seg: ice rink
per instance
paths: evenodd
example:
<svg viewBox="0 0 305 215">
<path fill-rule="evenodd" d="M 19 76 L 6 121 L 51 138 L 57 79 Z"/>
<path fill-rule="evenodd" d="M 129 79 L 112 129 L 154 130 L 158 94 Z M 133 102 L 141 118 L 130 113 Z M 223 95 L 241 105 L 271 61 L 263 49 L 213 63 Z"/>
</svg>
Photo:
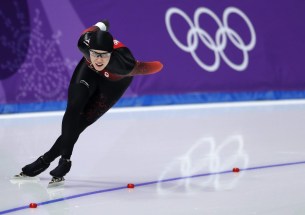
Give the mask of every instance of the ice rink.
<svg viewBox="0 0 305 215">
<path fill-rule="evenodd" d="M 0 133 L 1 137 L 0 160 L 0 187 L 1 193 L 0 214 L 45 215 L 64 215 L 68 214 L 79 215 L 103 214 L 112 215 L 204 215 L 246 215 L 250 214 L 283 215 L 305 215 L 305 100 L 289 100 L 291 101 L 230 103 L 174 106 L 161 106 L 137 108 L 114 108 L 84 132 L 76 144 L 72 158 L 72 169 L 66 177 L 65 186 L 50 189 L 46 188 L 51 178 L 49 172 L 57 165 L 58 159 L 50 166 L 48 170 L 40 175 L 40 180 L 24 182 L 10 180 L 12 176 L 19 173 L 24 165 L 31 162 L 48 150 L 59 135 L 63 112 L 49 112 L 29 114 L 0 115 Z M 136 184 L 134 189 L 126 189 L 128 183 Z M 38 207 L 33 209 L 29 208 L 29 203 L 37 203 Z M 239 173 L 231 172 L 234 167 L 241 168 Z"/>
</svg>

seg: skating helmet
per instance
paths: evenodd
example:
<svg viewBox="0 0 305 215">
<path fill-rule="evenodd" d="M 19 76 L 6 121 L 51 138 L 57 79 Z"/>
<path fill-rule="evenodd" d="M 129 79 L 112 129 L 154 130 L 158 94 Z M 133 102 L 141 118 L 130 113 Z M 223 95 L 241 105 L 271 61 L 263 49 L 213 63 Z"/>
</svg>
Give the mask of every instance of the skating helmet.
<svg viewBox="0 0 305 215">
<path fill-rule="evenodd" d="M 108 32 L 107 31 L 97 30 L 99 31 L 92 32 L 92 34 L 90 38 L 89 45 L 90 49 L 102 50 L 110 52 L 114 51 L 113 50 L 113 45 L 114 47 L 113 39 L 112 35 Z"/>
</svg>

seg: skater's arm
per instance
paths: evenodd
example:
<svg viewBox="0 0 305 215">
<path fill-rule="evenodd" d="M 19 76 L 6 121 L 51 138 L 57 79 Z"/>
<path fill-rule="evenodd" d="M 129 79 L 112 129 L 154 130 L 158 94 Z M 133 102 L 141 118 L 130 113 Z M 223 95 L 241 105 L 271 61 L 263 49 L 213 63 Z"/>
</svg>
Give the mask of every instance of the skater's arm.
<svg viewBox="0 0 305 215">
<path fill-rule="evenodd" d="M 137 61 L 135 66 L 133 70 L 129 74 L 129 76 L 144 75 L 148 75 L 156 73 L 161 71 L 163 67 L 163 64 L 161 62 L 157 61 L 147 62 L 143 62 Z"/>
<path fill-rule="evenodd" d="M 90 59 L 89 48 L 90 48 L 89 45 L 90 38 L 93 32 L 98 31 L 96 30 L 108 31 L 109 27 L 109 22 L 106 20 L 102 20 L 100 21 L 94 25 L 84 30 L 81 35 L 78 41 L 78 47 L 79 49 L 86 58 L 88 60 Z"/>
<path fill-rule="evenodd" d="M 124 44 L 117 40 L 114 40 L 114 50 L 113 50 L 111 58 L 108 65 L 107 65 L 106 69 L 110 71 L 115 74 L 122 75 L 128 75 L 132 71 L 136 64 L 136 61 L 132 53 L 129 48 L 124 45 Z"/>
<path fill-rule="evenodd" d="M 143 75 L 148 75 L 156 73 L 161 71 L 163 67 L 162 63 L 158 61 L 146 62 L 142 62 L 135 60 L 131 52 L 127 47 L 123 46 L 122 47 L 115 49 L 112 54 L 112 57 L 109 63 L 106 68 L 110 71 L 115 74 L 130 76 Z"/>
<path fill-rule="evenodd" d="M 131 52 L 125 45 L 120 42 L 116 40 L 114 40 L 114 50 L 112 54 L 112 57 L 107 67 L 107 69 L 113 73 L 121 75 L 131 76 L 142 75 L 147 75 L 156 73 L 161 71 L 163 67 L 163 64 L 158 61 L 148 62 L 141 62 L 136 60 Z"/>
</svg>

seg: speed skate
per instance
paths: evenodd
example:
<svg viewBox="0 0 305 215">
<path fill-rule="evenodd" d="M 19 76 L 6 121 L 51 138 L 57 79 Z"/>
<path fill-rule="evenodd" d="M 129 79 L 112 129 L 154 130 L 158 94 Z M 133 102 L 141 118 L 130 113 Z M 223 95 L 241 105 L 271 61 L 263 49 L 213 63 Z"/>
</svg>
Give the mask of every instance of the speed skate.
<svg viewBox="0 0 305 215">
<path fill-rule="evenodd" d="M 64 181 L 65 181 L 64 177 L 53 177 L 51 181 L 49 182 L 48 187 L 48 188 L 52 188 L 62 186 L 64 185 Z"/>
</svg>

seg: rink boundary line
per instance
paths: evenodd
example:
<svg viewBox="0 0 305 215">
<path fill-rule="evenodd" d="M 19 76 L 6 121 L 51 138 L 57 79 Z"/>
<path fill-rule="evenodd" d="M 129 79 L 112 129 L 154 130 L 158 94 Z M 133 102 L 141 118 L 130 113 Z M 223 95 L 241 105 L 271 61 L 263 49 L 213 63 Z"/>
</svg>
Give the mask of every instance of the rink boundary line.
<svg viewBox="0 0 305 215">
<path fill-rule="evenodd" d="M 257 107 L 274 106 L 297 105 L 305 105 L 305 99 L 290 99 L 292 100 L 287 100 L 255 101 L 233 102 L 210 103 L 196 104 L 191 104 L 169 105 L 148 106 L 134 107 L 116 107 L 109 110 L 108 113 L 115 113 L 136 112 L 162 111 L 173 110 L 198 109 L 221 108 L 228 108 L 251 107 Z M 45 117 L 62 116 L 64 113 L 64 111 L 47 111 L 45 112 L 23 113 L 6 114 L 0 115 L 0 119 L 6 119 L 27 118 Z"/>
<path fill-rule="evenodd" d="M 67 200 L 72 199 L 80 198 L 85 196 L 89 196 L 97 194 L 115 191 L 119 190 L 128 189 L 127 186 L 123 186 L 119 187 L 100 190 L 89 192 L 73 195 L 67 197 L 55 199 L 47 201 L 37 203 L 38 207 L 39 206 L 50 204 Z M 135 184 L 135 188 L 137 187 L 149 185 L 174 181 L 179 180 L 209 176 L 214 175 L 219 175 L 233 173 L 232 170 L 228 170 L 224 171 L 216 172 L 200 174 L 195 175 L 178 177 L 160 180 L 141 183 Z M 276 164 L 267 165 L 254 167 L 245 168 L 241 168 L 239 172 L 245 171 L 249 171 L 263 169 L 278 167 L 289 166 L 296 165 L 305 164 L 305 161 L 298 161 L 300 162 L 295 162 Z M 27 206 L 23 206 L 10 209 L 2 211 L 0 211 L 0 215 L 14 212 L 26 209 L 31 209 L 28 205 Z"/>
</svg>

